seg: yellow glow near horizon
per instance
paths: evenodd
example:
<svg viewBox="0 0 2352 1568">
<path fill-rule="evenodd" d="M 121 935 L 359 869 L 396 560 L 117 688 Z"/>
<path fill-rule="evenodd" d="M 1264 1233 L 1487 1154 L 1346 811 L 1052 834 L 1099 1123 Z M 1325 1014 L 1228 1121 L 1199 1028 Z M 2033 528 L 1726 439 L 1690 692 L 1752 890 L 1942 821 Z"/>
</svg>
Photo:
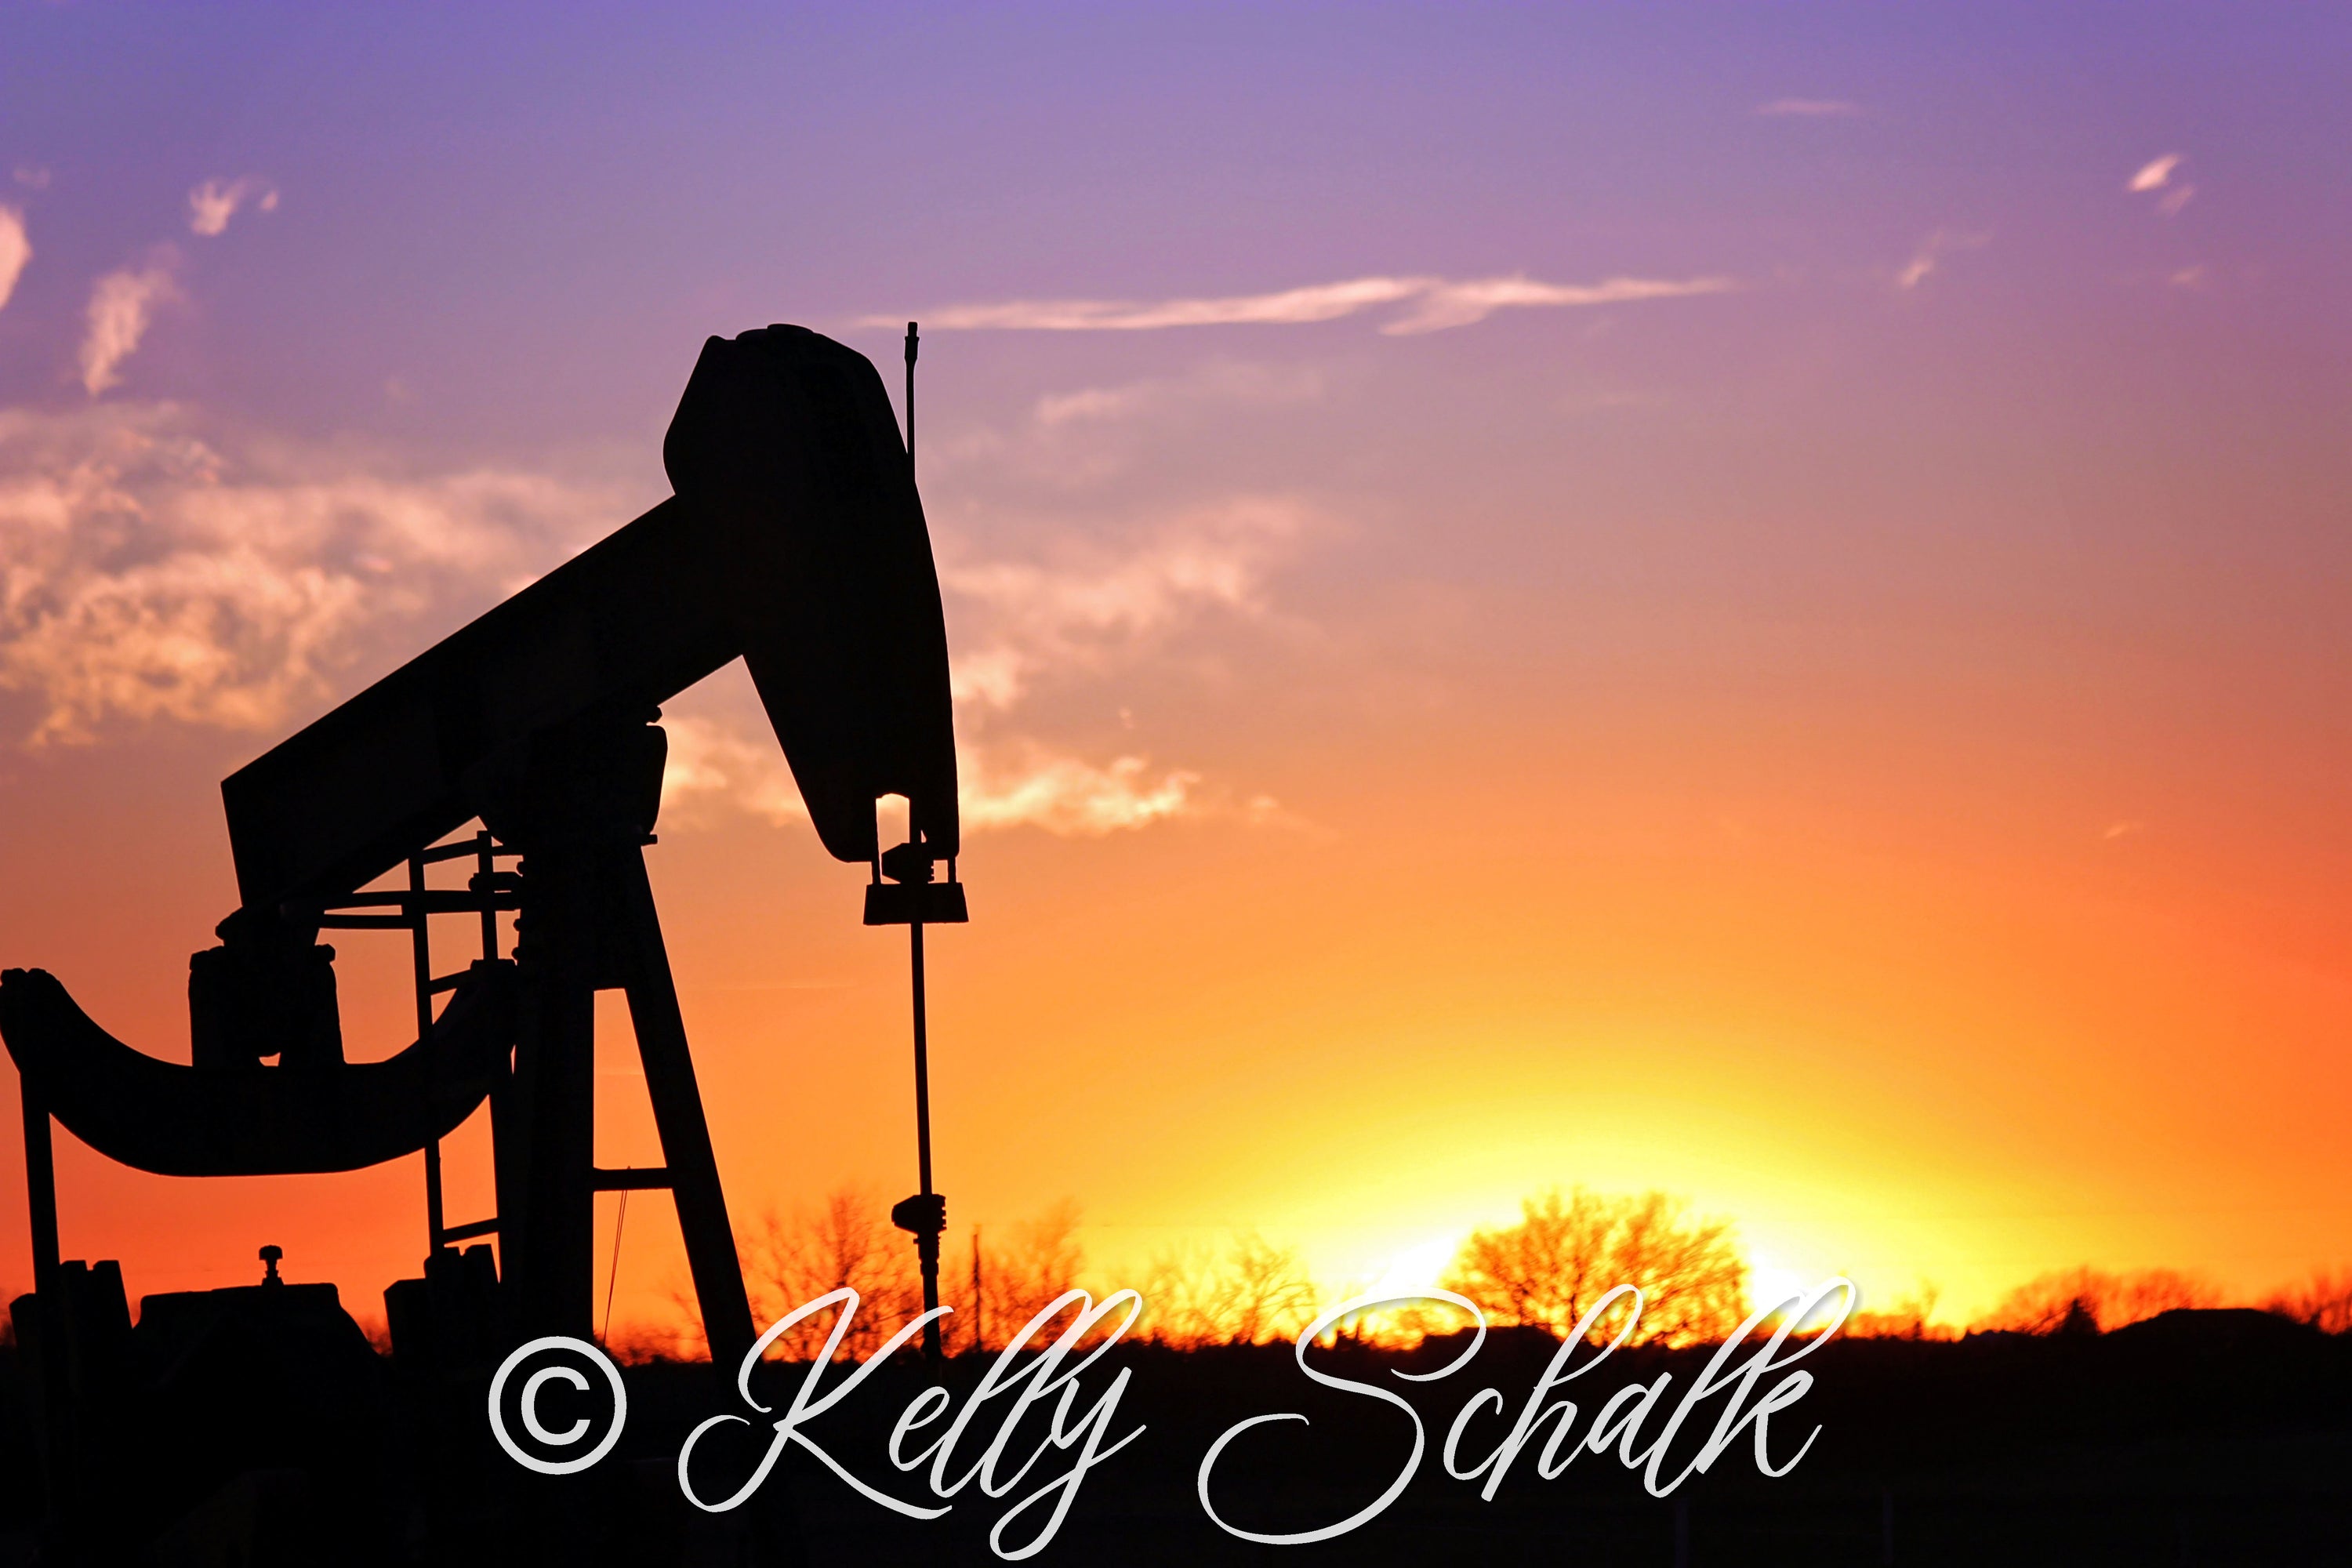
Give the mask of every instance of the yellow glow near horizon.
<svg viewBox="0 0 2352 1568">
<path fill-rule="evenodd" d="M 1408 1247 L 1393 1255 L 1385 1271 L 1368 1288 L 1365 1293 L 1400 1297 L 1424 1291 L 1440 1285 L 1460 1248 L 1462 1237 L 1440 1237 Z"/>
</svg>

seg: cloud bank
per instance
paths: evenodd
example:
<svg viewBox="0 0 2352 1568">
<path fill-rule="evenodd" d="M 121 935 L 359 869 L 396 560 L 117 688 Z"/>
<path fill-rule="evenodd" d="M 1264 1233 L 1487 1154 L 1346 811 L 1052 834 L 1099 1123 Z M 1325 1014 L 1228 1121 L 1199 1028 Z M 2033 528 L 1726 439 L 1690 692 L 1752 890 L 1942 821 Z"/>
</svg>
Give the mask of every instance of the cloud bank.
<svg viewBox="0 0 2352 1568">
<path fill-rule="evenodd" d="M 197 433 L 184 412 L 159 405 L 103 405 L 68 417 L 0 411 L 0 688 L 32 698 L 31 744 L 91 742 L 109 725 L 167 720 L 245 731 L 283 725 L 299 707 L 346 690 L 355 664 L 413 652 L 453 605 L 487 603 L 562 559 L 563 541 L 583 516 L 617 518 L 614 498 L 533 474 L 484 469 L 415 479 L 324 453 L 232 447 Z"/>
<path fill-rule="evenodd" d="M 418 475 L 375 457 L 216 432 L 184 409 L 152 403 L 102 402 L 69 415 L 0 410 L 0 691 L 15 695 L 14 742 L 37 747 L 125 740 L 140 726 L 162 721 L 267 735 L 349 692 L 633 515 L 641 498 L 527 470 L 490 468 Z M 1266 577 L 1298 541 L 1322 526 L 1309 507 L 1282 497 L 1243 497 L 1177 512 L 1113 542 L 1068 537 L 1024 556 L 987 555 L 943 542 L 941 579 L 959 633 L 955 665 L 964 815 L 974 832 L 1032 826 L 1060 834 L 1097 835 L 1228 810 L 1225 794 L 1130 745 L 1087 756 L 1040 734 L 1030 704 L 1045 689 L 1094 706 L 1101 682 L 1123 678 L 1210 616 L 1267 617 Z M 671 740 L 664 802 L 680 828 L 738 813 L 781 825 L 806 815 L 782 753 L 754 705 L 720 692 L 688 699 L 664 719 Z M 1260 820 L 1276 808 L 1256 800 L 1234 814 Z"/>
<path fill-rule="evenodd" d="M 1380 329 L 1388 335 L 1405 335 L 1471 325 L 1505 308 L 1575 308 L 1727 292 L 1738 285 L 1730 279 L 1658 279 L 1618 277 L 1590 284 L 1551 284 L 1517 275 L 1458 281 L 1434 277 L 1370 277 L 1262 294 L 1149 301 L 1084 300 L 1023 300 L 942 307 L 921 314 L 923 325 L 938 330 L 1138 331 L 1235 324 L 1308 324 L 1332 321 L 1381 307 L 1404 307 Z M 900 318 L 868 317 L 860 325 L 894 325 Z"/>
</svg>

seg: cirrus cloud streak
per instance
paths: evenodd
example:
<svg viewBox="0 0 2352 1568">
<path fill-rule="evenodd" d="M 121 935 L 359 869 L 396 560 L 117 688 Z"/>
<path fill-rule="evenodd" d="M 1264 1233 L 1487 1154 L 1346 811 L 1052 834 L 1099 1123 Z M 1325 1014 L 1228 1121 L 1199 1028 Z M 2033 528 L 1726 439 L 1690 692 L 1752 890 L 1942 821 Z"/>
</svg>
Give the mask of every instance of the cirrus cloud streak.
<svg viewBox="0 0 2352 1568">
<path fill-rule="evenodd" d="M 1614 277 L 1591 284 L 1551 284 L 1519 275 L 1454 281 L 1435 276 L 1374 276 L 1258 294 L 1145 301 L 1069 299 L 951 305 L 923 313 L 923 325 L 938 330 L 1090 331 L 1149 331 L 1218 325 L 1314 324 L 1392 305 L 1403 308 L 1379 330 L 1389 335 L 1407 335 L 1469 325 L 1506 308 L 1578 308 L 1723 293 L 1738 287 L 1734 279 L 1720 277 L 1673 279 Z M 860 325 L 892 325 L 898 318 L 867 317 Z"/>
</svg>

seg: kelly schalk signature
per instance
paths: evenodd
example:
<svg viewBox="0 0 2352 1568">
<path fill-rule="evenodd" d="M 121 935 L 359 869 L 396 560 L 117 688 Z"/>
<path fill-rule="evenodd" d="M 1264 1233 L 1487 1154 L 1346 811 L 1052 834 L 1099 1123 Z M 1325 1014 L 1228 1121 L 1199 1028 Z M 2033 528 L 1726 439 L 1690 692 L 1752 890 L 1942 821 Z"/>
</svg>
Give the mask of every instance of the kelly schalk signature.
<svg viewBox="0 0 2352 1568">
<path fill-rule="evenodd" d="M 1624 1284 L 1600 1299 L 1566 1337 L 1515 1414 L 1499 1388 L 1479 1388 L 1448 1424 L 1439 1453 L 1446 1474 L 1493 1500 L 1509 1470 L 1531 1447 L 1538 1476 L 1555 1479 L 1579 1454 L 1612 1454 L 1660 1498 L 1706 1470 L 1749 1431 L 1756 1467 L 1769 1477 L 1787 1474 L 1820 1434 L 1816 1426 L 1776 1464 L 1768 1424 L 1809 1392 L 1812 1374 L 1793 1366 L 1834 1336 L 1854 1307 L 1855 1286 L 1840 1277 L 1748 1317 L 1670 1406 L 1671 1373 L 1620 1388 L 1594 1405 L 1580 1434 L 1578 1403 L 1555 1395 L 1598 1367 L 1633 1331 L 1643 1303 L 1640 1290 Z M 1120 1289 L 1097 1303 L 1087 1292 L 1071 1289 L 1037 1314 L 998 1354 L 959 1409 L 949 1389 L 933 1384 L 909 1401 L 890 1430 L 887 1457 L 901 1474 L 920 1473 L 931 1497 L 952 1500 L 975 1482 L 986 1499 L 1006 1500 L 1045 1464 L 1045 1478 L 1011 1503 L 990 1531 L 991 1549 L 1007 1562 L 1032 1557 L 1053 1541 L 1088 1472 L 1141 1436 L 1143 1426 L 1115 1435 L 1118 1407 L 1131 1373 L 1119 1368 L 1097 1393 L 1084 1386 L 1085 1377 L 1134 1324 L 1144 1305 L 1138 1292 Z M 937 1520 L 955 1505 L 909 1501 L 857 1477 L 811 1436 L 810 1426 L 851 1395 L 877 1367 L 953 1308 L 940 1307 L 908 1323 L 861 1363 L 835 1361 L 860 1300 L 846 1287 L 802 1305 L 769 1329 L 741 1362 L 735 1385 L 746 1407 L 771 1421 L 773 1436 L 751 1477 L 727 1496 L 704 1496 L 694 1484 L 696 1448 L 714 1427 L 753 1425 L 746 1415 L 715 1415 L 696 1426 L 677 1456 L 677 1482 L 686 1499 L 707 1512 L 732 1510 L 754 1494 L 789 1447 L 799 1446 L 864 1498 L 910 1519 Z M 627 1413 L 621 1373 L 594 1344 L 556 1336 L 525 1343 L 501 1364 L 489 1388 L 488 1416 L 497 1441 L 519 1463 L 546 1475 L 573 1474 L 595 1465 L 617 1444 Z M 1385 1491 L 1356 1514 L 1318 1529 L 1279 1535 L 1245 1531 L 1223 1520 L 1212 1500 L 1213 1476 L 1228 1450 L 1255 1426 L 1308 1419 L 1290 1411 L 1255 1415 L 1226 1429 L 1203 1455 L 1195 1478 L 1201 1508 L 1227 1534 L 1266 1544 L 1303 1544 L 1341 1537 L 1378 1517 L 1402 1494 L 1423 1465 L 1430 1440 L 1418 1410 L 1388 1385 L 1337 1376 L 1309 1362 L 1316 1342 L 1355 1313 L 1441 1301 L 1465 1313 L 1475 1327 L 1466 1347 L 1434 1372 L 1391 1372 L 1403 1382 L 1434 1383 L 1454 1376 L 1476 1356 L 1487 1329 L 1478 1306 L 1450 1290 L 1354 1298 L 1326 1311 L 1297 1337 L 1294 1360 L 1312 1383 L 1393 1406 L 1412 1425 L 1411 1450 Z M 839 1309 L 823 1352 L 807 1363 L 789 1406 L 780 1417 L 753 1395 L 750 1380 L 765 1350 L 797 1323 L 828 1309 Z M 538 1407 L 545 1385 L 562 1382 L 583 1395 L 595 1388 L 595 1371 L 613 1396 L 609 1417 L 550 1428 Z M 517 1440 L 507 1424 L 505 1393 L 518 1373 L 523 1376 L 514 1411 L 539 1453 Z M 1621 1301 L 1630 1303 L 1613 1337 L 1597 1346 L 1591 1338 Z M 1073 1306 L 1076 1315 L 1047 1343 L 1040 1332 Z M 1703 1440 L 1699 1406 L 1725 1395 Z"/>
</svg>

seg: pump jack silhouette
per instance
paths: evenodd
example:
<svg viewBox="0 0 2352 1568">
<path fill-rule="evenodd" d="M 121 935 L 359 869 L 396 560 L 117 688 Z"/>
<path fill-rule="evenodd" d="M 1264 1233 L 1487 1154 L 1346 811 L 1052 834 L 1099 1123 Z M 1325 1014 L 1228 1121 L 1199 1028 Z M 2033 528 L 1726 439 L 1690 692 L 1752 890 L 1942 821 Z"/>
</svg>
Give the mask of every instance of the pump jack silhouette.
<svg viewBox="0 0 2352 1568">
<path fill-rule="evenodd" d="M 190 965 L 192 1064 L 165 1063 L 115 1041 L 44 971 L 0 974 L 0 1032 L 20 1071 L 37 1290 L 15 1305 L 37 1389 L 53 1530 L 67 1537 L 105 1515 L 106 1389 L 122 1381 L 128 1321 L 117 1267 L 61 1262 L 50 1137 L 52 1117 L 104 1155 L 146 1171 L 192 1176 L 336 1172 L 424 1152 L 429 1249 L 425 1276 L 386 1292 L 396 1355 L 477 1353 L 546 1335 L 592 1336 L 594 1194 L 665 1186 L 672 1193 L 713 1362 L 732 1366 L 755 1334 L 644 856 L 656 821 L 666 747 L 658 706 L 737 657 L 745 659 L 823 845 L 835 858 L 869 866 L 865 921 L 913 928 L 923 1190 L 893 1215 L 917 1236 L 932 1290 L 945 1202 L 931 1192 L 921 1016 L 920 927 L 967 919 L 955 864 L 960 837 L 946 643 L 938 581 L 911 463 L 875 366 L 856 352 L 801 327 L 775 326 L 706 343 L 664 444 L 675 495 L 249 763 L 222 784 L 241 902 Z M 328 929 L 407 930 L 413 942 L 418 1041 L 380 1064 L 344 1062 Z M 659 1170 L 605 1170 L 593 1165 L 594 996 L 604 989 L 625 994 L 664 1155 Z M 452 1225 L 444 1212 L 438 1143 L 488 1099 L 491 1107 L 497 1215 Z M 430 915 L 478 914 L 481 956 L 460 971 L 432 974 Z M 908 801 L 908 842 L 883 850 L 876 803 L 887 795 Z M 463 889 L 430 887 L 431 867 L 471 862 Z M 513 953 L 499 952 L 500 912 L 517 913 Z M 405 864 L 404 890 L 360 891 Z M 486 1248 L 457 1245 L 496 1234 L 496 1269 Z M 908 337 L 910 444 L 914 328 Z"/>
</svg>

